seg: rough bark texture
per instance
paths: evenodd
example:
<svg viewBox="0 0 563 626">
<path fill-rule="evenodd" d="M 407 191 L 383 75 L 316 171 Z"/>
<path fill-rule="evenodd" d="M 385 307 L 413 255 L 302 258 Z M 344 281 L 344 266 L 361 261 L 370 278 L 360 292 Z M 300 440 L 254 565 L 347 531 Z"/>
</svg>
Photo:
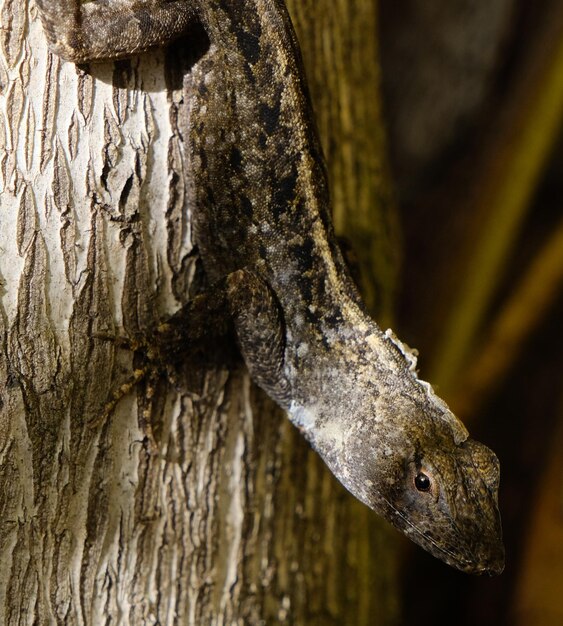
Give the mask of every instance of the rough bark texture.
<svg viewBox="0 0 563 626">
<path fill-rule="evenodd" d="M 150 405 L 144 385 L 124 397 L 109 420 L 96 423 L 109 393 L 138 367 L 129 351 L 118 348 L 110 338 L 147 331 L 186 301 L 197 263 L 190 242 L 189 210 L 184 205 L 181 129 L 182 91 L 167 87 L 166 54 L 157 51 L 129 61 L 81 70 L 48 54 L 33 6 L 19 0 L 0 1 L 0 276 L 2 282 L 0 376 L 0 624 L 248 624 L 271 623 L 320 624 L 391 624 L 397 619 L 394 534 L 369 511 L 346 494 L 281 413 L 251 383 L 243 369 L 189 367 L 178 390 L 162 379 Z M 379 203 L 377 183 L 358 184 L 381 172 L 381 133 L 377 113 L 374 5 L 370 0 L 309 2 L 292 2 L 329 161 L 337 206 L 370 207 L 381 241 L 388 241 L 385 203 Z M 389 294 L 389 246 L 377 270 L 384 293 Z M 358 145 L 354 134 L 372 118 L 374 133 Z M 360 62 L 369 78 L 349 72 Z M 154 443 L 146 431 L 152 425 Z"/>
</svg>

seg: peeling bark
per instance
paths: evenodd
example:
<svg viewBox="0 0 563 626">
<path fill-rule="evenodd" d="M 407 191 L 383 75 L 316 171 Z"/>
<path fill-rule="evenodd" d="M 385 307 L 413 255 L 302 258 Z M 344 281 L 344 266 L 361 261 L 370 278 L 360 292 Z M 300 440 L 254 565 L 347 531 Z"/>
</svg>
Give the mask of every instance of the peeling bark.
<svg viewBox="0 0 563 626">
<path fill-rule="evenodd" d="M 269 623 L 322 624 L 391 624 L 396 619 L 395 554 L 387 527 L 343 490 L 278 409 L 251 384 L 243 368 L 189 366 L 177 388 L 162 378 L 150 403 L 146 384 L 124 397 L 108 421 L 98 419 L 109 396 L 142 362 L 110 338 L 145 333 L 185 302 L 197 268 L 190 238 L 189 207 L 184 206 L 184 186 L 187 174 L 181 139 L 183 91 L 170 86 L 172 56 L 159 51 L 123 62 L 79 69 L 48 54 L 33 4 L 4 0 L 0 7 L 0 279 L 2 284 L 0 374 L 0 622 L 4 624 L 250 624 Z M 301 36 L 321 51 L 324 39 L 339 27 L 334 15 L 329 24 L 313 18 L 330 12 L 324 2 L 305 2 L 295 14 Z M 341 149 L 326 97 L 319 99 L 319 80 L 311 81 L 329 159 Z M 332 173 L 336 199 L 347 195 L 339 185 L 344 175 L 349 186 L 362 180 L 353 166 L 363 155 L 354 156 L 345 171 Z M 338 52 L 351 59 L 367 53 L 364 64 L 377 70 L 376 59 L 360 37 L 353 48 Z M 386 214 L 372 189 L 366 198 L 377 208 L 377 224 L 386 224 Z M 372 2 L 356 0 L 362 25 L 373 12 Z M 368 161 L 374 167 L 383 160 L 378 140 Z M 322 61 L 306 46 L 309 67 Z M 353 97 L 371 99 L 373 84 Z M 341 116 L 345 104 L 335 99 Z M 147 433 L 151 426 L 156 448 Z"/>
</svg>

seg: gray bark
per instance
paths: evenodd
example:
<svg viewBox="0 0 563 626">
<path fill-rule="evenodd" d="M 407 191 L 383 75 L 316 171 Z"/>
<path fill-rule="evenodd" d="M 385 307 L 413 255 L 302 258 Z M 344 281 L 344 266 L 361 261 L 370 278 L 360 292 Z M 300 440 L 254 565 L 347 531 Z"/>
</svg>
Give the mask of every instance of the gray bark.
<svg viewBox="0 0 563 626">
<path fill-rule="evenodd" d="M 186 301 L 195 270 L 183 185 L 184 163 L 179 127 L 183 93 L 165 86 L 165 54 L 159 51 L 117 64 L 105 64 L 83 71 L 48 54 L 34 7 L 20 0 L 0 1 L 0 275 L 2 283 L 0 381 L 0 622 L 4 624 L 250 624 L 269 623 L 322 624 L 390 624 L 397 618 L 394 533 L 345 492 L 276 407 L 252 385 L 243 367 L 190 367 L 176 389 L 163 377 L 154 391 L 141 384 L 123 398 L 107 422 L 98 420 L 109 394 L 143 363 L 110 339 L 149 331 Z M 354 27 L 324 2 L 305 2 L 296 16 L 301 35 L 320 51 L 324 37 L 342 38 L 336 30 Z M 345 58 L 362 58 L 377 71 L 371 47 L 364 49 L 367 17 L 373 21 L 373 3 L 356 1 L 364 35 L 351 48 L 338 51 Z M 321 125 L 330 157 L 343 149 L 317 81 L 312 80 L 316 106 L 325 116 Z M 381 144 L 376 137 L 368 161 L 376 168 L 381 161 Z M 375 206 L 378 225 L 387 219 L 372 191 L 365 197 Z M 357 94 L 343 89 L 341 96 L 370 100 L 374 85 Z M 336 198 L 346 195 L 333 172 Z M 310 68 L 322 63 L 321 57 L 307 57 Z M 314 16 L 332 15 L 329 25 Z M 337 12 L 347 5 L 333 2 Z"/>
</svg>

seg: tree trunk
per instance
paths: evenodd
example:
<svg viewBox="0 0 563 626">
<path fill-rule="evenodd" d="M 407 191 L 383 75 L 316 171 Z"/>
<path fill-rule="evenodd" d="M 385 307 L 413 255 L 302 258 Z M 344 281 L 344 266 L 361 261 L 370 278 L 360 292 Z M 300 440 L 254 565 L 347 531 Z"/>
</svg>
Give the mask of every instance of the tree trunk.
<svg viewBox="0 0 563 626">
<path fill-rule="evenodd" d="M 182 150 L 183 93 L 171 55 L 158 51 L 123 62 L 80 69 L 49 54 L 34 7 L 21 0 L 0 0 L 0 274 L 2 282 L 0 388 L 0 624 L 29 624 L 392 624 L 397 620 L 395 533 L 344 491 L 280 411 L 250 381 L 243 367 L 189 365 L 178 386 L 162 377 L 154 390 L 142 383 L 123 397 L 108 420 L 100 419 L 107 397 L 144 362 L 111 338 L 148 332 L 185 302 L 197 268 L 190 238 L 189 208 L 184 205 L 185 162 Z M 388 311 L 392 272 L 388 206 L 378 185 L 365 180 L 382 172 L 381 124 L 378 115 L 374 6 L 370 0 L 292 2 L 330 167 L 336 206 L 370 207 L 372 217 L 361 224 L 377 224 L 379 297 Z M 369 123 L 375 132 L 358 144 L 356 135 Z M 349 71 L 360 62 L 369 80 Z M 346 232 L 342 210 L 337 223 Z M 354 225 L 347 232 L 354 233 L 367 227 Z"/>
</svg>

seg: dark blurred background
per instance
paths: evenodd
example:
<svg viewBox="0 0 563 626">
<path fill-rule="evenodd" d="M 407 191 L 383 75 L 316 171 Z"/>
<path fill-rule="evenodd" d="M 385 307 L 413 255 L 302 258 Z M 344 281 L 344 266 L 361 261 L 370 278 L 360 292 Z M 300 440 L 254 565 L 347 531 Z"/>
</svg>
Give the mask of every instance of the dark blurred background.
<svg viewBox="0 0 563 626">
<path fill-rule="evenodd" d="M 405 545 L 404 582 L 405 592 L 404 623 L 420 626 L 430 624 L 551 626 L 563 624 L 563 25 L 562 0 L 380 0 L 380 31 L 383 93 L 391 163 L 403 230 L 403 261 L 396 324 L 400 337 L 421 350 L 420 375 L 434 384 L 476 437 L 498 452 L 502 467 L 500 500 L 507 553 L 505 573 L 496 579 L 475 578 L 455 572 L 418 549 Z"/>
</svg>

